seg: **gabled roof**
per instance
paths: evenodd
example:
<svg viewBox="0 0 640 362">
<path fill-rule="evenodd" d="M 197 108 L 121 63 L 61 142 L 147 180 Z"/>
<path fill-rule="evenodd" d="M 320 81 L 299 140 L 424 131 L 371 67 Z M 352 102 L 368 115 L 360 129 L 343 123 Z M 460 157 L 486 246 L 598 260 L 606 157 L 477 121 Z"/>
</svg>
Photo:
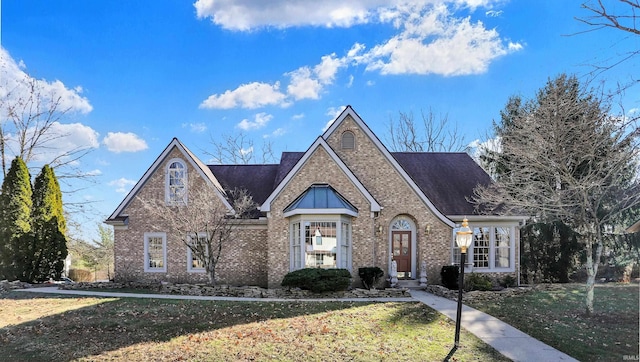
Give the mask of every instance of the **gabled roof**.
<svg viewBox="0 0 640 362">
<path fill-rule="evenodd" d="M 325 132 L 322 136 L 323 139 L 328 139 L 331 135 L 349 115 L 358 125 L 396 170 L 406 181 L 409 185 L 418 195 L 436 217 L 449 226 L 454 227 L 454 223 L 440 210 L 435 206 L 425 193 L 409 175 L 406 171 L 392 155 L 377 137 L 354 110 L 349 104 Z"/>
<path fill-rule="evenodd" d="M 169 155 L 174 148 L 181 152 L 185 158 L 207 183 L 207 184 L 213 188 L 223 204 L 227 207 L 230 213 L 233 213 L 233 209 L 225 197 L 225 191 L 220 183 L 213 174 L 210 169 L 206 166 L 189 150 L 176 138 L 173 139 L 144 174 L 142 177 L 106 221 L 114 223 L 121 223 L 126 221 L 121 214 L 156 170 Z"/>
<path fill-rule="evenodd" d="M 479 213 L 470 201 L 474 194 L 474 189 L 480 185 L 485 186 L 491 184 L 492 180 L 486 172 L 466 153 L 429 153 L 395 152 L 392 155 L 420 189 L 434 205 L 444 214 L 448 216 L 455 215 L 471 215 Z"/>
<path fill-rule="evenodd" d="M 286 217 L 298 214 L 319 213 L 317 212 L 339 214 L 345 214 L 353 216 L 358 216 L 358 209 L 347 200 L 332 187 L 327 184 L 315 184 L 310 187 L 284 209 L 284 216 Z"/>
<path fill-rule="evenodd" d="M 370 203 L 372 212 L 376 212 L 381 210 L 380 205 L 353 173 L 337 155 L 322 137 L 318 137 L 308 150 L 296 161 L 294 165 L 276 185 L 276 187 L 270 195 L 261 206 L 260 211 L 267 212 L 271 211 L 271 203 L 275 198 L 283 189 L 305 163 L 318 148 L 324 149 L 332 159 L 341 169 L 362 194 Z M 290 165 L 295 157 L 290 157 L 287 161 L 288 161 Z M 285 173 L 278 172 L 278 176 Z M 284 168 L 288 168 L 287 164 Z M 292 156 L 296 155 L 288 155 Z"/>
</svg>

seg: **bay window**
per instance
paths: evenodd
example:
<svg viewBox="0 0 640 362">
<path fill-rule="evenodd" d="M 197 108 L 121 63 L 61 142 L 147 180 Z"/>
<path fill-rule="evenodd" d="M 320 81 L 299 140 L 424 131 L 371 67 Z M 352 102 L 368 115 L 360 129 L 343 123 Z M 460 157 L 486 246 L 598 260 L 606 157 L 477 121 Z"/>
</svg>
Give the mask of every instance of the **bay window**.
<svg viewBox="0 0 640 362">
<path fill-rule="evenodd" d="M 295 270 L 305 268 L 351 268 L 351 223 L 349 217 L 337 215 L 302 215 L 292 219 L 290 225 L 290 269 Z"/>
</svg>

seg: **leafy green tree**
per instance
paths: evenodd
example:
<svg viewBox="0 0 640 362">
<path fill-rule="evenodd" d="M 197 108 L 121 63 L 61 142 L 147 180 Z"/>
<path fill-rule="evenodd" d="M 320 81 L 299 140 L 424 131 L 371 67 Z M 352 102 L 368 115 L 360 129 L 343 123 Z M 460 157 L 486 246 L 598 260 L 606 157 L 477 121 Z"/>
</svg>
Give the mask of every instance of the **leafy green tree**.
<svg viewBox="0 0 640 362">
<path fill-rule="evenodd" d="M 605 242 L 603 234 L 622 214 L 640 204 L 640 186 L 636 177 L 640 131 L 633 120 L 628 117 L 614 117 L 610 115 L 610 106 L 606 101 L 595 96 L 593 90 L 585 90 L 579 83 L 576 77 L 563 75 L 548 81 L 544 88 L 538 91 L 536 98 L 525 103 L 513 115 L 511 122 L 502 134 L 502 147 L 499 160 L 508 172 L 489 187 L 481 187 L 476 190 L 476 201 L 494 212 L 526 214 L 534 216 L 534 220 L 560 221 L 574 231 L 585 258 L 584 267 L 587 273 L 586 294 L 586 310 L 588 314 L 594 313 L 593 306 L 595 281 Z"/>
<path fill-rule="evenodd" d="M 29 272 L 27 276 L 30 281 L 42 281 L 50 278 L 59 279 L 64 267 L 64 261 L 67 256 L 66 222 L 63 212 L 62 196 L 58 181 L 53 170 L 49 165 L 45 165 L 40 174 L 36 177 L 33 192 L 32 225 L 32 236 L 30 248 L 32 257 Z"/>
<path fill-rule="evenodd" d="M 17 156 L 12 162 L 9 170 L 2 184 L 2 192 L 0 196 L 0 278 L 12 280 L 18 279 L 25 280 L 25 272 L 28 268 L 29 252 L 28 240 L 31 230 L 32 190 L 29 171 L 24 161 Z"/>
</svg>

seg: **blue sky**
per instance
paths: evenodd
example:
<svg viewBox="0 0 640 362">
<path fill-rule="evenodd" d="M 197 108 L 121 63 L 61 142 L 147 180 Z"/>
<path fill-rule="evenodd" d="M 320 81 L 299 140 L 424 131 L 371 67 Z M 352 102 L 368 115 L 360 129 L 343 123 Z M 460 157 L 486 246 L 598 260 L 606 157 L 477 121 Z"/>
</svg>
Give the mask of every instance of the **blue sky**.
<svg viewBox="0 0 640 362">
<path fill-rule="evenodd" d="M 551 78 L 565 71 L 587 81 L 594 64 L 610 64 L 630 51 L 640 49 L 640 40 L 617 30 L 593 30 L 573 18 L 590 15 L 580 7 L 581 1 L 427 0 L 284 1 L 244 0 L 155 1 L 3 0 L 1 4 L 0 87 L 7 87 L 8 80 L 32 77 L 59 94 L 72 110 L 56 129 L 66 136 L 56 144 L 60 148 L 85 147 L 92 150 L 76 167 L 96 176 L 96 182 L 64 197 L 70 202 L 91 201 L 92 211 L 81 219 L 91 236 L 94 225 L 109 215 L 174 136 L 207 162 L 211 161 L 204 151 L 212 151 L 211 140 L 243 132 L 258 147 L 265 141 L 271 141 L 276 152 L 305 150 L 344 106 L 350 104 L 384 143 L 389 118 L 397 119 L 399 112 L 431 111 L 456 123 L 468 142 L 483 140 L 511 95 L 530 97 Z M 640 74 L 637 59 L 620 64 L 596 78 L 592 83 L 610 89 Z M 628 113 L 640 108 L 640 88 L 630 88 L 620 100 Z"/>
</svg>

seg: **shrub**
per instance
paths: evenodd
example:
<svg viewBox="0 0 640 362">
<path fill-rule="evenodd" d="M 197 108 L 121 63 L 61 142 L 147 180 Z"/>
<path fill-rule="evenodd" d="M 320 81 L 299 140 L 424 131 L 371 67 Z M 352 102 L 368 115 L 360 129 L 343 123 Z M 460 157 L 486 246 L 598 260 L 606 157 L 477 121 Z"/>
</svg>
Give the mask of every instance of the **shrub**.
<svg viewBox="0 0 640 362">
<path fill-rule="evenodd" d="M 378 267 L 362 267 L 364 268 L 359 268 L 358 273 L 362 281 L 364 288 L 368 289 L 372 289 L 380 277 L 381 278 L 385 273 Z"/>
<path fill-rule="evenodd" d="M 93 274 L 91 271 L 83 269 L 70 269 L 69 272 L 69 278 L 77 282 L 89 282 L 93 281 Z"/>
<path fill-rule="evenodd" d="M 313 291 L 311 292 L 318 293 L 332 291 L 344 291 L 349 287 L 351 280 L 351 275 L 349 271 L 345 269 L 331 269 L 307 268 L 288 273 L 284 278 L 281 285 L 285 287 L 295 287 Z"/>
<path fill-rule="evenodd" d="M 465 278 L 464 285 L 464 290 L 467 291 L 479 290 L 480 291 L 488 291 L 493 289 L 493 285 L 489 277 L 485 275 L 475 273 L 471 273 Z"/>
<path fill-rule="evenodd" d="M 441 278 L 443 286 L 451 290 L 458 289 L 459 267 L 454 265 L 444 265 L 441 270 Z"/>
<path fill-rule="evenodd" d="M 517 281 L 516 278 L 511 275 L 505 275 L 500 282 L 500 285 L 505 288 L 514 287 L 517 285 Z"/>
</svg>

